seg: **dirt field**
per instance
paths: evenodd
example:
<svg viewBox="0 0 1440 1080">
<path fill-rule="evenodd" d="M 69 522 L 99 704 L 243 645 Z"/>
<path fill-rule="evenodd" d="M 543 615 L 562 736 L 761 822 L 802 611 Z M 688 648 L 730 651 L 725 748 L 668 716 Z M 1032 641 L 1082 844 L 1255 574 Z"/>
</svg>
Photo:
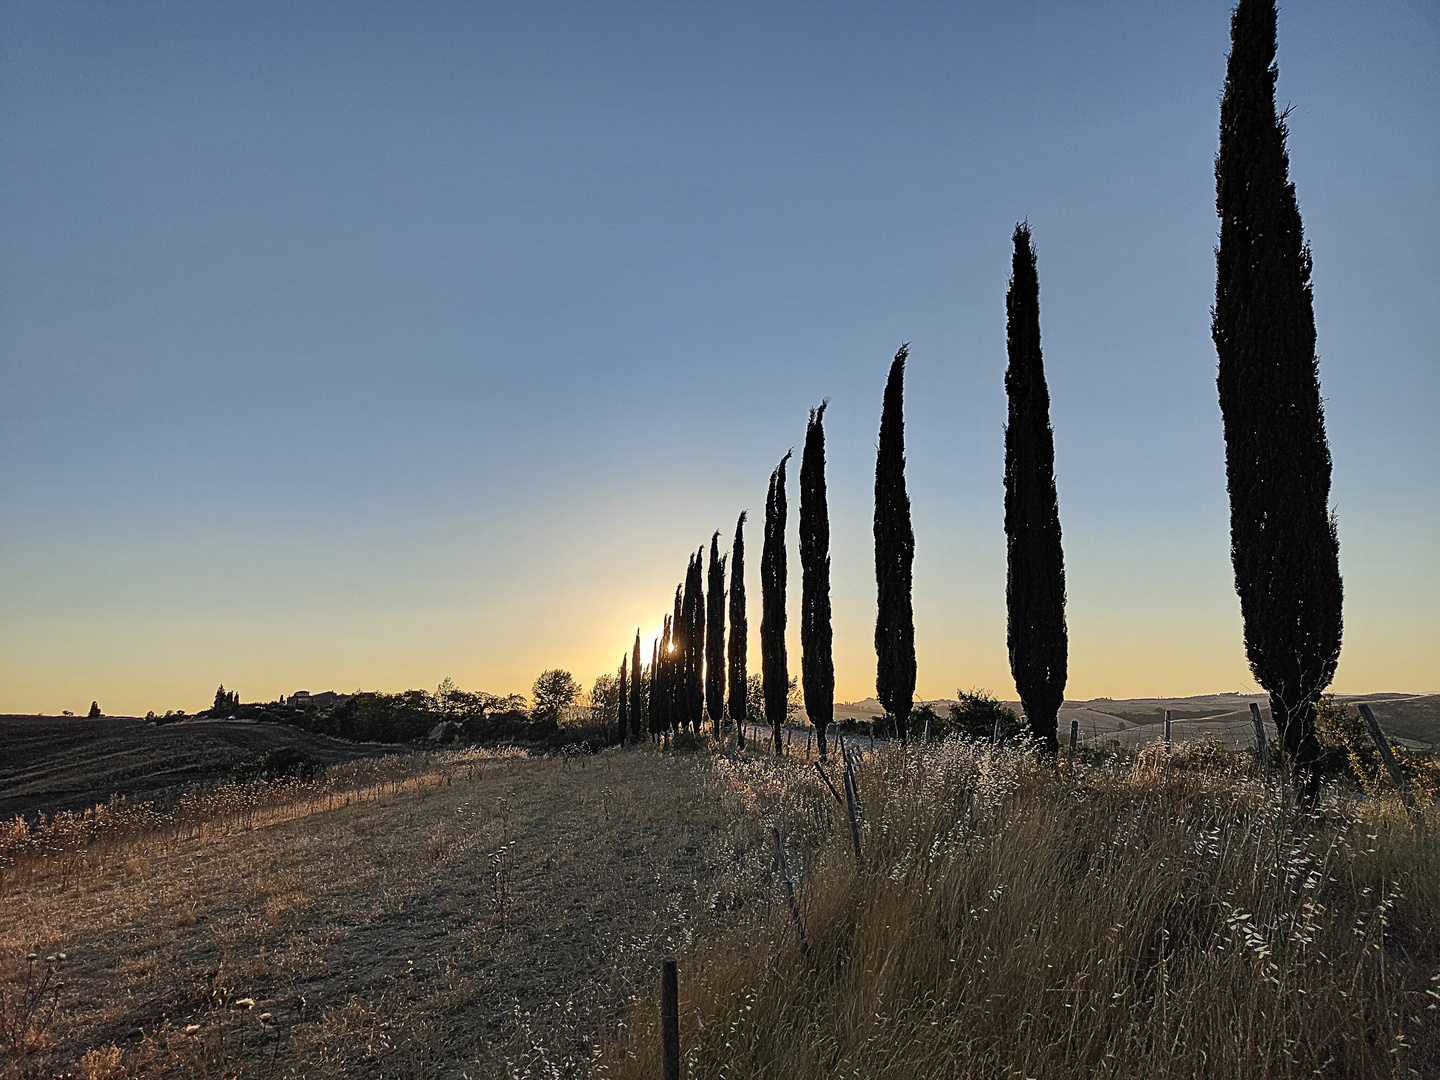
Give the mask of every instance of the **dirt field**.
<svg viewBox="0 0 1440 1080">
<path fill-rule="evenodd" d="M 8 1059 L 4 1076 L 159 1076 L 454 1077 L 555 1076 L 576 1074 L 594 1050 L 590 1040 L 654 979 L 660 958 L 743 898 L 724 892 L 745 879 L 729 870 L 760 826 L 723 820 L 717 799 L 690 800 L 701 784 L 694 761 L 631 751 L 618 772 L 614 755 L 575 759 L 514 759 L 438 767 L 419 791 L 405 790 L 264 828 L 118 850 L 99 867 L 68 881 L 53 875 L 5 892 L 0 914 L 0 947 L 12 1014 L 28 954 L 66 956 L 56 1016 L 33 1041 L 35 1053 Z M 753 869 L 757 890 L 767 865 L 758 847 Z M 717 891 L 717 852 L 722 852 L 727 885 Z"/>
<path fill-rule="evenodd" d="M 135 718 L 86 718 L 0 715 L 0 820 L 13 815 L 83 809 L 105 801 L 115 792 L 131 798 L 163 801 L 187 787 L 227 778 L 235 768 L 276 747 L 292 747 L 327 765 L 362 757 L 396 752 L 394 747 L 349 743 L 278 725 L 234 722 L 185 721 L 158 726 Z"/>
</svg>

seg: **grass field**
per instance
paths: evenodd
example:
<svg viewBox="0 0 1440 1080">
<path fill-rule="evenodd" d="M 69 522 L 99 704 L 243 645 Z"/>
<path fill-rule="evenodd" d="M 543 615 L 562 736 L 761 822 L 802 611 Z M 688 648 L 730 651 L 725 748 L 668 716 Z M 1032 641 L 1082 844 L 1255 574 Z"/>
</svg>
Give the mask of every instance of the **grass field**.
<svg viewBox="0 0 1440 1080">
<path fill-rule="evenodd" d="M 1044 768 L 1020 752 L 953 742 L 923 751 L 879 748 L 859 770 L 863 859 L 856 864 L 846 815 L 806 762 L 724 752 L 660 753 L 649 747 L 540 759 L 472 751 L 338 764 L 322 781 L 227 794 L 61 843 L 10 835 L 0 878 L 0 1022 L 5 1076 L 659 1077 L 657 977 L 664 954 L 679 956 L 684 1076 L 704 1077 L 1439 1076 L 1440 860 L 1433 806 L 1412 816 L 1396 801 L 1330 797 L 1318 811 L 1298 811 L 1256 779 L 1247 758 L 1197 743 L 1103 767 Z M 780 828 L 797 882 L 810 951 L 803 956 L 771 866 L 770 826 Z"/>
</svg>

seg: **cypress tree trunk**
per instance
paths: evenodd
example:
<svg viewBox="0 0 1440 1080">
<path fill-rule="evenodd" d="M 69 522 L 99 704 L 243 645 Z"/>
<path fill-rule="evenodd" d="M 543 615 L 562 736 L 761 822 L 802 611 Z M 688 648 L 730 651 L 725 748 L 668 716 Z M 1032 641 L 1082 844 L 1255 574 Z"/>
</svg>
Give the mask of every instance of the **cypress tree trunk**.
<svg viewBox="0 0 1440 1080">
<path fill-rule="evenodd" d="M 711 539 L 707 579 L 705 686 L 706 709 L 711 723 L 712 738 L 719 740 L 721 732 L 721 722 L 724 712 L 724 701 L 726 676 L 724 650 L 725 590 L 725 574 L 726 558 L 718 554 L 718 529 Z"/>
<path fill-rule="evenodd" d="M 1331 465 L 1319 389 L 1309 247 L 1304 238 L 1294 187 L 1288 180 L 1287 129 L 1274 104 L 1276 16 L 1273 0 L 1240 0 L 1232 18 L 1232 45 L 1221 109 L 1220 148 L 1216 159 L 1217 209 L 1221 221 L 1212 333 L 1218 356 L 1218 387 L 1226 444 L 1226 469 L 1231 508 L 1231 552 L 1248 660 L 1257 681 L 1267 690 L 1283 750 L 1314 792 L 1313 766 L 1320 752 L 1315 735 L 1315 702 L 1333 677 L 1342 640 L 1342 594 L 1336 526 L 1328 505 Z"/>
<path fill-rule="evenodd" d="M 828 400 L 810 412 L 801 464 L 799 527 L 802 576 L 802 680 L 807 714 L 816 731 L 819 760 L 826 761 L 826 730 L 833 717 L 834 684 L 833 639 L 831 616 L 828 508 L 825 475 L 825 448 L 823 416 Z"/>
<path fill-rule="evenodd" d="M 619 670 L 619 706 L 616 743 L 620 746 L 624 744 L 626 736 L 628 716 L 628 694 L 627 671 L 628 656 L 622 653 L 622 660 Z"/>
<path fill-rule="evenodd" d="M 1005 380 L 1009 404 L 1005 440 L 1005 528 L 1007 539 L 1007 641 L 1012 674 L 1032 733 L 1043 741 L 1046 754 L 1057 753 L 1057 722 L 1067 676 L 1067 636 L 1064 613 L 1065 584 L 1048 394 L 1040 342 L 1037 270 L 1028 224 L 1022 222 L 1013 233 L 1012 275 L 1006 301 L 1008 366 Z"/>
<path fill-rule="evenodd" d="M 785 637 L 787 576 L 785 539 L 787 508 L 785 486 L 785 466 L 791 455 L 788 451 L 772 474 L 768 494 L 761 567 L 762 581 L 762 613 L 761 636 L 763 689 L 767 722 L 772 726 L 773 748 L 778 756 L 781 752 L 781 728 L 786 718 L 788 691 L 788 668 Z"/>
<path fill-rule="evenodd" d="M 729 662 L 728 674 L 729 678 L 727 710 L 730 718 L 736 723 L 738 748 L 743 750 L 745 745 L 745 725 L 747 713 L 747 663 L 748 629 L 744 575 L 744 542 L 743 529 L 747 514 L 743 510 L 738 518 L 731 556 L 731 578 L 729 600 L 730 627 L 728 648 Z"/>
<path fill-rule="evenodd" d="M 641 723 L 644 688 L 644 680 L 641 668 L 641 646 L 639 629 L 637 629 L 631 660 L 632 675 L 631 680 L 630 737 L 635 743 L 641 740 Z"/>
<path fill-rule="evenodd" d="M 905 744 L 916 679 L 912 597 L 914 542 L 904 471 L 903 373 L 909 346 L 903 343 L 893 360 L 884 394 L 876 464 L 874 526 L 878 610 L 875 637 L 877 656 L 877 697 L 898 728 L 901 744 Z"/>
</svg>

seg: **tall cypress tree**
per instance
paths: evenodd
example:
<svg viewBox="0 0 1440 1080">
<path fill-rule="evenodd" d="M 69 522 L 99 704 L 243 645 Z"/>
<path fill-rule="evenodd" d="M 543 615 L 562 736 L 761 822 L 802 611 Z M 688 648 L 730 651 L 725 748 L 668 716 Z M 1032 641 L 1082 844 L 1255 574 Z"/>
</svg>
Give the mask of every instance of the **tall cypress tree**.
<svg viewBox="0 0 1440 1080">
<path fill-rule="evenodd" d="M 630 739 L 634 742 L 639 742 L 641 735 L 641 722 L 645 688 L 643 673 L 641 667 L 641 650 L 640 631 L 637 629 L 631 660 L 631 671 Z"/>
<path fill-rule="evenodd" d="M 661 639 L 657 638 L 652 644 L 652 661 L 650 667 L 648 705 L 648 731 L 652 739 L 657 738 L 664 730 L 661 699 L 660 654 Z"/>
<path fill-rule="evenodd" d="M 622 660 L 619 668 L 618 719 L 616 745 L 623 745 L 626 737 L 628 717 L 628 687 L 627 676 L 628 654 L 622 654 Z"/>
<path fill-rule="evenodd" d="M 877 591 L 877 619 L 875 637 L 877 656 L 877 697 L 898 728 L 901 744 L 905 744 L 916 679 L 912 594 L 914 539 L 904 472 L 903 374 L 909 343 L 901 345 L 892 362 L 884 394 L 876 464 L 874 526 Z"/>
<path fill-rule="evenodd" d="M 1065 581 L 1054 467 L 1054 448 L 1040 339 L 1037 269 L 1028 223 L 1020 223 L 1013 233 L 1012 273 L 1006 302 L 1008 364 L 1005 379 L 1009 405 L 1005 439 L 1005 528 L 1007 540 L 1007 640 L 1011 670 L 1030 728 L 1052 756 L 1058 749 L 1056 728 L 1067 676 L 1067 636 L 1065 620 Z"/>
<path fill-rule="evenodd" d="M 667 658 L 667 719 L 671 730 L 679 730 L 684 722 L 683 687 L 684 628 L 683 581 L 676 589 L 671 625 L 670 649 Z"/>
<path fill-rule="evenodd" d="M 672 698 L 673 634 L 673 619 L 668 615 L 664 617 L 662 635 L 659 648 L 660 655 L 657 681 L 660 701 L 659 715 L 662 733 L 674 727 Z"/>
<path fill-rule="evenodd" d="M 712 535 L 707 574 L 705 689 L 706 708 L 711 724 L 712 737 L 719 740 L 723 714 L 726 675 L 724 651 L 725 589 L 725 575 L 726 557 L 718 555 L 719 530 Z"/>
<path fill-rule="evenodd" d="M 761 635 L 763 689 L 767 722 L 772 726 L 773 746 L 777 756 L 781 751 L 781 728 L 786 719 L 788 692 L 788 668 L 785 637 L 787 572 L 785 539 L 787 510 L 785 466 L 792 454 L 788 451 L 771 475 L 768 493 L 761 566 L 762 584 L 762 612 Z"/>
<path fill-rule="evenodd" d="M 684 712 L 682 724 L 688 723 L 692 731 L 698 734 L 703 721 L 704 702 L 703 679 L 703 664 L 706 612 L 702 578 L 704 547 L 689 562 L 684 588 L 683 617 L 685 623 L 684 648 L 682 659 L 682 697 Z"/>
<path fill-rule="evenodd" d="M 1336 525 L 1328 504 L 1331 464 L 1319 388 L 1309 246 L 1304 239 L 1294 186 L 1288 179 L 1287 128 L 1275 109 L 1276 12 L 1273 0 L 1240 0 L 1232 16 L 1232 46 L 1221 107 L 1220 146 L 1216 159 L 1217 209 L 1221 221 L 1212 333 L 1218 356 L 1218 387 L 1225 434 L 1227 477 L 1231 508 L 1231 552 L 1248 660 L 1257 681 L 1267 690 L 1284 753 L 1307 775 L 1320 752 L 1315 735 L 1316 700 L 1334 676 L 1342 641 L 1342 595 Z"/>
<path fill-rule="evenodd" d="M 747 696 L 747 664 L 748 630 L 744 573 L 744 541 L 743 530 L 747 514 L 743 510 L 738 517 L 731 555 L 731 578 L 729 596 L 729 610 L 730 624 L 728 648 L 728 715 L 736 723 L 738 746 L 743 751 L 745 743 L 745 725 L 748 707 Z"/>
<path fill-rule="evenodd" d="M 834 674 L 830 590 L 829 526 L 825 471 L 825 445 L 823 422 L 827 401 L 810 412 L 800 471 L 799 539 L 802 574 L 802 680 L 807 714 L 816 731 L 819 759 L 826 760 L 826 729 L 833 718 Z"/>
</svg>

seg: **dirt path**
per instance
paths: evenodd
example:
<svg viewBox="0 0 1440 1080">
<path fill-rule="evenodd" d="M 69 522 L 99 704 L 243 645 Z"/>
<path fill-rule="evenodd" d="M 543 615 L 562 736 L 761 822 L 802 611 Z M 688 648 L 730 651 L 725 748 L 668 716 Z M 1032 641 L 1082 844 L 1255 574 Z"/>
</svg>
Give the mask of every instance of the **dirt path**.
<svg viewBox="0 0 1440 1080">
<path fill-rule="evenodd" d="M 7 899 L 0 917 L 0 946 L 12 977 L 25 952 L 66 953 L 66 986 L 43 1050 L 5 1062 L 5 1075 L 53 1075 L 85 1060 L 98 1068 L 118 1059 L 130 1076 L 405 1076 L 450 1077 L 583 1075 L 597 1032 L 657 972 L 659 956 L 706 923 L 718 872 L 715 854 L 736 843 L 716 800 L 696 799 L 695 765 L 640 750 L 575 761 L 522 759 L 492 764 L 445 787 L 360 804 L 208 843 L 187 842 L 119 857 L 106 873 L 61 889 L 51 880 Z"/>
</svg>

